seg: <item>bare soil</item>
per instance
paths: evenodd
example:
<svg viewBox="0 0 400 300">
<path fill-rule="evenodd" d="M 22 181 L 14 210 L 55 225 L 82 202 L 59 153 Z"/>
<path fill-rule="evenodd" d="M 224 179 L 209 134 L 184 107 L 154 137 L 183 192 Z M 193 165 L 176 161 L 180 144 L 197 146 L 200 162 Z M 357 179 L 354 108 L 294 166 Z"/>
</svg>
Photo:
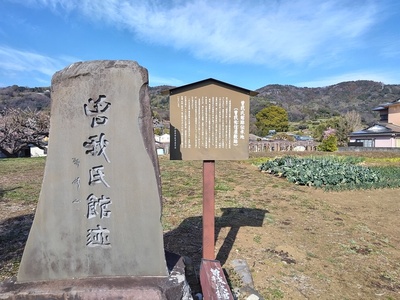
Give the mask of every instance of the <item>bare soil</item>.
<svg viewBox="0 0 400 300">
<path fill-rule="evenodd" d="M 216 187 L 227 185 L 226 189 L 216 190 L 216 257 L 227 271 L 233 287 L 242 286 L 230 263 L 234 259 L 245 259 L 250 268 L 256 290 L 266 299 L 400 299 L 400 189 L 363 190 L 339 192 L 326 192 L 320 189 L 294 185 L 283 179 L 259 172 L 256 166 L 242 162 L 217 162 L 216 163 Z M 201 211 L 199 206 L 197 216 L 184 219 L 176 229 L 165 233 L 166 247 L 171 250 L 195 260 L 195 265 L 199 264 L 201 253 Z M 170 198 L 166 200 L 185 203 L 185 190 L 181 190 L 183 194 L 179 199 Z"/>
<path fill-rule="evenodd" d="M 262 173 L 249 161 L 216 161 L 216 257 L 222 264 L 232 287 L 237 288 L 243 285 L 231 266 L 232 259 L 244 259 L 249 266 L 256 290 L 266 299 L 400 299 L 400 198 L 400 189 L 390 189 L 335 192 L 325 192 L 319 189 L 294 185 L 281 178 Z M 192 262 L 188 266 L 189 281 L 194 293 L 200 292 L 200 287 L 196 277 L 200 263 L 202 247 L 201 232 L 202 198 L 202 162 L 175 162 L 161 157 L 160 162 L 163 184 L 163 220 L 165 248 L 187 258 Z M 0 280 L 15 276 L 33 217 L 35 202 L 27 202 L 8 199 L 6 191 L 10 183 L 25 179 L 12 175 L 5 176 L 0 174 Z M 32 172 L 39 183 L 44 169 L 36 166 Z M 243 294 L 238 299 L 245 299 Z"/>
</svg>

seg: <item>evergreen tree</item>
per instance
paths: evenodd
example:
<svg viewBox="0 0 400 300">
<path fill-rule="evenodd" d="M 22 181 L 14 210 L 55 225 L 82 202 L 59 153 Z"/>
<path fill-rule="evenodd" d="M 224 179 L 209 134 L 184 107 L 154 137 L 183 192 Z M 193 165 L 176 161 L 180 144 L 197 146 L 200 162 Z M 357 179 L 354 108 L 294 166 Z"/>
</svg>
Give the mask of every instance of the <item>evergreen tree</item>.
<svg viewBox="0 0 400 300">
<path fill-rule="evenodd" d="M 288 118 L 288 114 L 286 110 L 281 107 L 277 106 L 270 106 L 263 109 L 256 114 L 256 126 L 258 130 L 258 135 L 264 136 L 268 134 L 269 130 L 275 130 L 278 132 L 287 132 L 289 125 Z"/>
</svg>

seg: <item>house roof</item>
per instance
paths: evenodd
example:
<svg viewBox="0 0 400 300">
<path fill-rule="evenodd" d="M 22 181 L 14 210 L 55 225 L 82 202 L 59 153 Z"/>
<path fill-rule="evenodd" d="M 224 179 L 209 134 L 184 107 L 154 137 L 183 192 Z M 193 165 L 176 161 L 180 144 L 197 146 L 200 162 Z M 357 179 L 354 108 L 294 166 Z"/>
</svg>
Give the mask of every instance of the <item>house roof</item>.
<svg viewBox="0 0 400 300">
<path fill-rule="evenodd" d="M 378 111 L 387 109 L 389 106 L 398 105 L 400 104 L 400 99 L 396 100 L 392 102 L 388 102 L 381 104 L 377 107 L 372 109 L 374 111 Z"/>
<path fill-rule="evenodd" d="M 259 138 L 261 141 L 261 137 L 258 136 L 253 134 L 249 134 L 249 140 L 252 141 L 257 141 Z"/>
<path fill-rule="evenodd" d="M 357 136 L 385 136 L 395 134 L 400 134 L 400 126 L 392 124 L 393 123 L 386 123 L 382 124 L 375 124 L 365 129 L 359 131 L 353 132 L 349 135 L 352 137 Z"/>
<path fill-rule="evenodd" d="M 253 91 L 236 86 L 228 83 L 217 80 L 212 78 L 208 78 L 208 79 L 203 80 L 182 86 L 162 91 L 161 93 L 164 95 L 172 95 L 197 88 L 199 87 L 208 85 L 213 84 L 232 90 L 234 90 L 240 93 L 247 94 L 251 96 L 255 96 L 259 93 L 254 91 Z"/>
</svg>

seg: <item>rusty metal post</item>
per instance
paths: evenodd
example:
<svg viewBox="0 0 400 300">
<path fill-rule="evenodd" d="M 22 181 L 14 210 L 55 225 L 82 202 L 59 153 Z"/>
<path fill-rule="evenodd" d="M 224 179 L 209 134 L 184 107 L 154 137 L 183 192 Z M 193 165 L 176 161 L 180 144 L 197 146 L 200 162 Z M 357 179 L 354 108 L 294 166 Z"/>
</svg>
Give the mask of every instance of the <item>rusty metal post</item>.
<svg viewBox="0 0 400 300">
<path fill-rule="evenodd" d="M 215 258 L 214 246 L 215 240 L 215 197 L 214 193 L 215 189 L 215 160 L 204 160 L 203 163 L 203 258 L 205 259 L 214 260 Z"/>
</svg>

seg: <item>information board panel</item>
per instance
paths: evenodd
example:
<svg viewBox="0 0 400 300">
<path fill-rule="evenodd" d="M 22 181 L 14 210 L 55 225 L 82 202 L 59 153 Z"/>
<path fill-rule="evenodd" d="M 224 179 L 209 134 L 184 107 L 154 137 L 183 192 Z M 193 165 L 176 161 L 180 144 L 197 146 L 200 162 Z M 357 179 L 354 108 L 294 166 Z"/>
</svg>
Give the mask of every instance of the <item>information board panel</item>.
<svg viewBox="0 0 400 300">
<path fill-rule="evenodd" d="M 249 91 L 233 86 L 226 84 L 226 86 L 220 82 L 213 80 L 201 82 L 205 84 L 192 85 L 193 88 L 173 89 L 170 98 L 170 117 L 171 123 L 170 158 L 173 160 L 240 160 L 248 158 L 249 136 Z"/>
</svg>

